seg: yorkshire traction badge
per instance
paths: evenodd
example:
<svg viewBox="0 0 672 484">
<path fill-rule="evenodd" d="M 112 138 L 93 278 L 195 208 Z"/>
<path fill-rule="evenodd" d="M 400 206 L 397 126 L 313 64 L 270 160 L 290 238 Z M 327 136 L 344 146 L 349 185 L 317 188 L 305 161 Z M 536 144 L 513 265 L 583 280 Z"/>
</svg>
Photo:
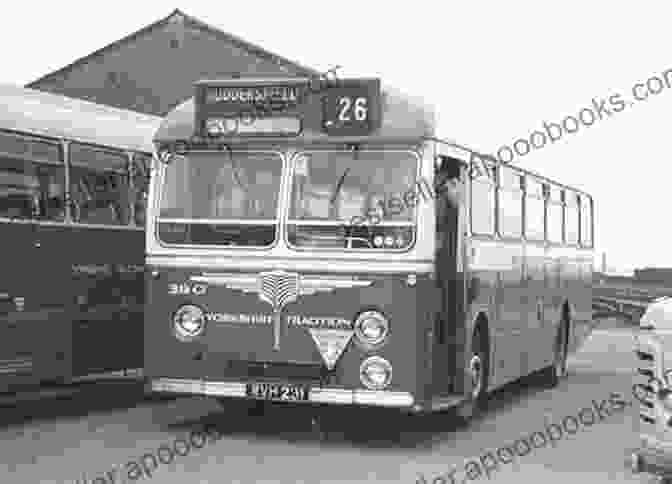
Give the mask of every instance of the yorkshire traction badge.
<svg viewBox="0 0 672 484">
<path fill-rule="evenodd" d="M 328 369 L 332 370 L 348 344 L 355 331 L 349 330 L 325 329 L 311 329 L 309 330 Z"/>
</svg>

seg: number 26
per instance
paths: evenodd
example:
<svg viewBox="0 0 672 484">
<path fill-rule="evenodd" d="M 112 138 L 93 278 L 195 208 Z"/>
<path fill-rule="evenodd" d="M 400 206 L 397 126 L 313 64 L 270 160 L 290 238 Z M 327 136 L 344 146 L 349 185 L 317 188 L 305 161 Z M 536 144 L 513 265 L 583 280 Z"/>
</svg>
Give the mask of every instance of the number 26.
<svg viewBox="0 0 672 484">
<path fill-rule="evenodd" d="M 351 109 L 353 105 L 352 98 L 348 97 L 341 97 L 338 102 L 340 110 L 339 113 L 339 121 L 346 122 L 351 121 L 350 111 L 354 111 L 354 119 L 357 121 L 366 121 L 368 112 L 367 98 L 361 97 L 356 98 L 354 104 L 354 109 Z"/>
</svg>

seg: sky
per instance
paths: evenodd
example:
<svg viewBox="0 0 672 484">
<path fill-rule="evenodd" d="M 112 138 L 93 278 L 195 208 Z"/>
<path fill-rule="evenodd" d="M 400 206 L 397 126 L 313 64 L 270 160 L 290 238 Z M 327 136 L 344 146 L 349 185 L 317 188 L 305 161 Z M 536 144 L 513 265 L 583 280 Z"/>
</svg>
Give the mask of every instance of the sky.
<svg viewBox="0 0 672 484">
<path fill-rule="evenodd" d="M 595 237 L 598 252 L 606 252 L 608 265 L 616 269 L 656 266 L 672 267 L 672 229 L 664 219 L 672 200 L 672 137 L 669 133 L 672 119 L 672 86 L 630 105 L 632 86 L 672 68 L 672 55 L 668 55 L 672 2 L 532 1 L 440 1 L 387 2 L 339 0 L 274 2 L 262 0 L 241 3 L 185 0 L 176 4 L 154 1 L 97 3 L 94 9 L 74 0 L 49 3 L 13 2 L 3 9 L 6 19 L 0 32 L 1 82 L 24 85 L 168 15 L 175 8 L 296 62 L 321 70 L 340 64 L 339 77 L 377 77 L 412 96 L 420 96 L 438 112 L 438 136 L 494 155 L 501 148 L 544 128 L 543 122 L 558 123 L 605 99 L 607 111 L 589 126 L 581 125 L 575 133 L 564 132 L 561 138 L 514 160 L 517 165 L 590 193 L 595 201 Z M 616 113 L 607 99 L 619 93 L 627 106 Z"/>
</svg>

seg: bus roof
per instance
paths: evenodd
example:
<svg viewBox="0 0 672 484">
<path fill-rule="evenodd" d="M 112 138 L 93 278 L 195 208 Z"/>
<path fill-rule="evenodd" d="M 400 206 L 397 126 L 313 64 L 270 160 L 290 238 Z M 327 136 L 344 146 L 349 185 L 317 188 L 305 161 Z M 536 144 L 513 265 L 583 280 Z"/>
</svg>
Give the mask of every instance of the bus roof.
<svg viewBox="0 0 672 484">
<path fill-rule="evenodd" d="M 313 128 L 304 128 L 298 136 L 289 138 L 284 137 L 272 138 L 264 137 L 264 139 L 276 141 L 283 141 L 291 143 L 380 142 L 384 141 L 395 142 L 412 142 L 416 143 L 426 138 L 432 138 L 435 132 L 436 122 L 434 111 L 420 100 L 401 93 L 393 88 L 382 85 L 382 126 L 371 135 L 362 137 L 342 137 L 330 136 Z M 190 140 L 195 132 L 195 123 L 194 100 L 192 97 L 167 114 L 163 122 L 154 137 L 154 141 L 159 144 Z M 225 138 L 231 142 L 242 141 L 249 138 Z"/>
<path fill-rule="evenodd" d="M 108 147 L 152 153 L 153 148 L 151 141 L 154 133 L 160 124 L 161 118 L 72 98 L 7 84 L 0 84 L 0 129 L 55 138 L 61 138 Z"/>
</svg>

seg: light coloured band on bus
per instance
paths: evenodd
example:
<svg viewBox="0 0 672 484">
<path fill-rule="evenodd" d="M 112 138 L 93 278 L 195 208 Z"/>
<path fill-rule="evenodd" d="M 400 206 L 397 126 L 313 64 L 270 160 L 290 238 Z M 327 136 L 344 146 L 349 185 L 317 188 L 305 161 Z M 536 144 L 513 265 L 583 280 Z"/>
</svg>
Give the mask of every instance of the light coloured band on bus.
<svg viewBox="0 0 672 484">
<path fill-rule="evenodd" d="M 302 259 L 278 258 L 269 257 L 245 258 L 238 257 L 235 259 L 225 256 L 210 255 L 196 256 L 153 255 L 146 258 L 147 265 L 158 268 L 164 267 L 171 268 L 204 269 L 214 271 L 221 269 L 243 271 L 287 270 L 303 272 L 354 273 L 364 272 L 369 273 L 394 274 L 404 273 L 425 274 L 433 274 L 435 269 L 433 261 L 412 261 L 404 262 L 384 260 L 360 259 L 339 259 L 317 260 L 306 257 Z"/>
<path fill-rule="evenodd" d="M 324 387 L 310 387 L 309 402 L 295 402 L 299 403 L 324 403 L 350 405 L 367 405 L 387 407 L 406 408 L 412 407 L 414 403 L 414 396 L 407 392 L 360 390 L 352 390 Z M 190 379 L 179 379 L 159 378 L 151 381 L 152 391 L 210 395 L 213 396 L 246 398 L 246 384 L 239 382 L 218 382 Z"/>
</svg>

